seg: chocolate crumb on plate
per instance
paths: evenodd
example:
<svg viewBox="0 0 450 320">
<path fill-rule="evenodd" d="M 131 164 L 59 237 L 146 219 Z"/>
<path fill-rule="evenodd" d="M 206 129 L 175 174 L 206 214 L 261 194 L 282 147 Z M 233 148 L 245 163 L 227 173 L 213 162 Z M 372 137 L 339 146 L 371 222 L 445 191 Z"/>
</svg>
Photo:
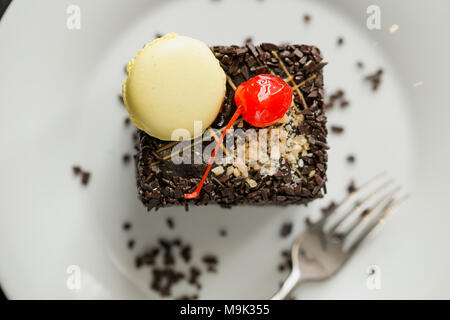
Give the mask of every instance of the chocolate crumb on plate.
<svg viewBox="0 0 450 320">
<path fill-rule="evenodd" d="M 180 254 L 185 263 L 191 262 L 190 261 L 192 257 L 192 247 L 189 245 L 184 245 L 180 250 Z"/>
<path fill-rule="evenodd" d="M 198 267 L 194 266 L 192 266 L 189 270 L 189 272 L 188 283 L 195 286 L 197 289 L 201 289 L 202 287 L 202 286 L 199 282 L 199 277 L 200 277 L 202 273 L 200 269 Z"/>
<path fill-rule="evenodd" d="M 347 107 L 349 105 L 349 101 L 348 100 L 342 99 L 340 103 L 340 107 L 343 108 Z"/>
<path fill-rule="evenodd" d="M 368 209 L 363 210 L 360 215 L 362 217 L 366 216 L 370 213 L 371 209 L 370 208 L 366 208 Z"/>
<path fill-rule="evenodd" d="M 189 263 L 192 258 L 192 247 L 188 244 L 184 242 L 179 238 L 170 239 L 164 238 L 160 238 L 155 245 L 147 249 L 144 253 L 137 256 L 135 260 L 135 264 L 136 268 L 149 267 L 151 276 L 150 288 L 158 293 L 162 297 L 171 297 L 174 286 L 181 282 L 187 283 L 195 288 L 197 292 L 189 296 L 185 295 L 179 296 L 189 299 L 193 299 L 198 297 L 198 291 L 202 288 L 201 279 L 203 272 L 198 266 Z M 217 272 L 216 268 L 218 261 L 217 256 L 208 254 L 204 256 L 202 260 L 206 264 L 208 271 Z M 173 250 L 176 246 L 181 250 Z"/>
<path fill-rule="evenodd" d="M 352 164 L 356 161 L 356 157 L 354 155 L 350 154 L 351 155 L 348 155 L 346 159 L 348 163 Z"/>
<path fill-rule="evenodd" d="M 128 231 L 131 230 L 132 226 L 131 222 L 126 221 L 126 222 L 123 223 L 122 228 L 124 231 Z"/>
<path fill-rule="evenodd" d="M 337 41 L 337 45 L 340 46 L 344 44 L 344 38 L 342 37 L 338 37 Z"/>
<path fill-rule="evenodd" d="M 75 176 L 77 176 L 81 175 L 81 182 L 83 186 L 87 186 L 90 180 L 91 174 L 91 173 L 81 168 L 83 167 L 76 165 L 72 167 L 72 170 Z"/>
<path fill-rule="evenodd" d="M 354 180 L 351 180 L 349 183 L 349 184 L 347 188 L 348 193 L 352 193 L 356 191 L 357 190 Z"/>
<path fill-rule="evenodd" d="M 364 78 L 367 81 L 371 82 L 372 90 L 375 91 L 378 89 L 381 82 L 382 76 L 384 71 L 382 70 L 384 69 L 379 68 L 372 74 L 370 74 Z"/>
<path fill-rule="evenodd" d="M 89 183 L 91 175 L 91 173 L 86 171 L 84 171 L 80 174 L 82 174 L 82 181 L 81 179 L 82 185 L 87 186 Z"/>
<path fill-rule="evenodd" d="M 127 244 L 127 246 L 130 250 L 134 248 L 135 244 L 135 240 L 134 239 L 130 239 Z"/>
<path fill-rule="evenodd" d="M 311 20 L 311 15 L 307 14 L 304 14 L 303 16 L 303 20 L 305 24 L 308 24 Z"/>
<path fill-rule="evenodd" d="M 228 234 L 227 230 L 225 229 L 220 229 L 219 231 L 219 235 L 222 237 L 226 237 Z"/>
<path fill-rule="evenodd" d="M 128 117 L 127 116 L 124 120 L 124 124 L 125 126 L 129 126 L 131 122 L 131 119 Z"/>
<path fill-rule="evenodd" d="M 166 223 L 169 229 L 174 229 L 175 226 L 174 221 L 172 218 L 168 217 L 166 220 Z"/>
<path fill-rule="evenodd" d="M 129 154 L 125 154 L 122 156 L 122 160 L 124 164 L 128 164 L 129 163 L 131 159 L 131 155 Z"/>
<path fill-rule="evenodd" d="M 171 268 L 154 268 L 152 271 L 153 276 L 153 280 L 150 287 L 157 292 L 163 297 L 168 297 L 171 295 L 173 286 L 181 281 L 186 276 L 181 272 L 177 271 Z"/>
<path fill-rule="evenodd" d="M 80 166 L 73 166 L 72 169 L 73 169 L 73 173 L 76 175 L 80 174 L 81 172 L 82 171 Z"/>
<path fill-rule="evenodd" d="M 334 133 L 339 134 L 343 133 L 344 129 L 342 126 L 332 125 L 331 127 L 331 131 Z"/>
<path fill-rule="evenodd" d="M 291 222 L 287 222 L 283 224 L 280 229 L 280 233 L 279 233 L 281 238 L 285 238 L 291 234 L 293 227 L 293 223 Z"/>
<path fill-rule="evenodd" d="M 321 209 L 322 214 L 324 215 L 328 215 L 332 213 L 337 208 L 337 204 L 333 201 L 329 201 L 331 202 L 325 207 Z"/>
<path fill-rule="evenodd" d="M 208 254 L 203 256 L 202 260 L 205 264 L 208 272 L 217 272 L 217 269 L 216 269 L 218 262 L 218 257 L 212 254 Z"/>
<path fill-rule="evenodd" d="M 327 100 L 324 105 L 325 109 L 331 109 L 333 108 L 335 104 L 339 102 L 341 107 L 343 108 L 349 105 L 349 103 L 347 99 L 345 98 L 345 94 L 344 90 L 340 89 L 337 90 L 331 94 L 329 96 Z"/>
<path fill-rule="evenodd" d="M 357 60 L 356 65 L 358 69 L 362 69 L 364 66 L 363 62 L 362 61 L 358 61 Z"/>
<path fill-rule="evenodd" d="M 291 254 L 290 250 L 282 250 L 281 252 L 281 256 L 282 260 L 279 264 L 277 268 L 280 273 L 284 272 L 285 271 L 290 271 L 292 268 Z"/>
</svg>

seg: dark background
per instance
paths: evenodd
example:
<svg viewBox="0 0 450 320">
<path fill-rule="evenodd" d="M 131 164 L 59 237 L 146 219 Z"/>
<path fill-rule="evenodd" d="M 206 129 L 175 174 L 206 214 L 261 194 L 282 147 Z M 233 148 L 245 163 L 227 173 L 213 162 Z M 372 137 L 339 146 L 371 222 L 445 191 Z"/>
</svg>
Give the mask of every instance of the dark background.
<svg viewBox="0 0 450 320">
<path fill-rule="evenodd" d="M 3 14 L 11 1 L 12 0 L 0 0 L 0 20 L 3 15 Z M 2 290 L 0 285 L 0 300 L 5 300 L 6 298 Z M 1 25 L 1 20 L 0 23 Z"/>
</svg>

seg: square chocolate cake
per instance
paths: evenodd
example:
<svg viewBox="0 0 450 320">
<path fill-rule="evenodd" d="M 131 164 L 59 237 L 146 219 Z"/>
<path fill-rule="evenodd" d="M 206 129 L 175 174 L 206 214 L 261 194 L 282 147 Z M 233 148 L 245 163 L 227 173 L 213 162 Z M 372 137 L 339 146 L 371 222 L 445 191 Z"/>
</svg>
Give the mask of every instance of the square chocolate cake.
<svg viewBox="0 0 450 320">
<path fill-rule="evenodd" d="M 324 112 L 323 76 L 322 69 L 325 64 L 318 48 L 306 45 L 277 45 L 266 43 L 256 46 L 248 42 L 245 46 L 216 46 L 211 48 L 227 76 L 226 96 L 220 112 L 213 124 L 203 135 L 191 141 L 171 142 L 159 140 L 139 130 L 136 136 L 136 164 L 137 186 L 139 197 L 148 210 L 175 205 L 182 205 L 188 208 L 189 204 L 196 205 L 217 204 L 226 208 L 238 205 L 275 205 L 304 204 L 321 197 L 326 192 L 327 142 L 326 116 Z M 201 159 L 205 152 L 210 154 L 224 128 L 236 110 L 234 95 L 237 86 L 259 74 L 272 74 L 284 79 L 293 89 L 293 102 L 283 119 L 267 128 L 255 128 L 241 119 L 234 124 L 235 135 L 225 141 L 220 150 L 225 157 L 215 162 L 199 196 L 194 199 L 185 199 L 184 195 L 195 190 L 206 168 L 208 161 L 195 161 L 196 157 Z M 279 141 L 276 147 L 264 145 L 262 136 Z M 188 163 L 173 160 L 186 152 L 192 161 Z M 239 149 L 245 153 L 243 157 L 236 157 Z M 263 149 L 267 154 L 266 158 L 259 156 Z M 260 139 L 250 139 L 252 134 Z"/>
</svg>

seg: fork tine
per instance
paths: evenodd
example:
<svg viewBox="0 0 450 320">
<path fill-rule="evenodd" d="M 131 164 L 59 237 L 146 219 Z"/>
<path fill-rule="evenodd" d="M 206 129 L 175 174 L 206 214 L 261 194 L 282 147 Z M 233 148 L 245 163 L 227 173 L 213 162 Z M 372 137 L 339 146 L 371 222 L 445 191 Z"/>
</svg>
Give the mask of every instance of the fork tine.
<svg viewBox="0 0 450 320">
<path fill-rule="evenodd" d="M 376 175 L 370 179 L 359 188 L 356 191 L 352 192 L 345 197 L 341 202 L 337 204 L 329 214 L 323 214 L 322 216 L 317 223 L 319 224 L 323 224 L 328 217 L 340 207 L 342 206 L 354 198 L 364 190 L 379 179 L 385 175 L 386 175 L 386 172 L 380 172 L 380 173 Z"/>
<path fill-rule="evenodd" d="M 360 202 L 355 204 L 352 209 L 348 210 L 348 212 L 341 217 L 338 221 L 334 223 L 328 232 L 332 233 L 341 225 L 344 220 L 360 211 L 360 212 L 364 211 L 361 209 L 364 208 L 368 202 L 373 199 L 390 185 L 395 181 L 392 179 L 384 183 L 376 189 L 370 194 L 366 196 L 364 200 Z"/>
<path fill-rule="evenodd" d="M 368 212 L 364 214 L 361 218 L 357 220 L 357 222 L 352 224 L 352 225 L 347 232 L 347 234 L 351 233 L 354 230 L 366 219 L 370 216 L 371 216 L 377 211 L 378 211 L 382 212 L 384 208 L 386 208 L 394 198 L 395 193 L 399 191 L 401 187 L 396 188 L 385 195 L 379 200 L 378 200 L 372 208 L 368 208 Z"/>
<path fill-rule="evenodd" d="M 377 209 L 377 207 L 382 207 L 382 216 L 364 230 L 350 247 L 348 252 L 352 252 L 357 249 L 364 240 L 379 224 L 384 222 L 387 217 L 397 209 L 404 202 L 409 198 L 409 195 L 406 195 L 394 202 L 393 195 L 394 191 L 389 194 L 377 204 L 374 208 L 370 210 L 369 214 Z M 390 201 L 386 201 L 387 198 Z"/>
<path fill-rule="evenodd" d="M 354 230 L 360 225 L 361 225 L 364 220 L 368 219 L 371 214 L 378 205 L 386 199 L 391 199 L 385 204 L 385 208 L 386 208 L 393 202 L 394 198 L 393 199 L 394 194 L 400 190 L 400 187 L 398 187 L 392 191 L 377 203 L 375 207 L 372 210 L 368 208 L 364 210 L 361 210 L 361 212 L 358 217 L 351 225 L 343 234 L 339 234 L 341 235 L 339 236 L 346 237 Z"/>
</svg>

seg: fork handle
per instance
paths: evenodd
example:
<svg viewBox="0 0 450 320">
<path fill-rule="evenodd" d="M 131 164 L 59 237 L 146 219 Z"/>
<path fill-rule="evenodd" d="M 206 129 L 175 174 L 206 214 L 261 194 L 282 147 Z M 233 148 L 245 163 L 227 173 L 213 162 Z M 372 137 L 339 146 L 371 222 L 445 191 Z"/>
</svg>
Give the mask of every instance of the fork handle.
<svg viewBox="0 0 450 320">
<path fill-rule="evenodd" d="M 272 300 L 285 300 L 289 295 L 297 286 L 301 281 L 301 274 L 299 269 L 294 268 L 291 272 L 288 277 L 284 282 L 282 286 L 279 290 L 271 299 Z"/>
</svg>

